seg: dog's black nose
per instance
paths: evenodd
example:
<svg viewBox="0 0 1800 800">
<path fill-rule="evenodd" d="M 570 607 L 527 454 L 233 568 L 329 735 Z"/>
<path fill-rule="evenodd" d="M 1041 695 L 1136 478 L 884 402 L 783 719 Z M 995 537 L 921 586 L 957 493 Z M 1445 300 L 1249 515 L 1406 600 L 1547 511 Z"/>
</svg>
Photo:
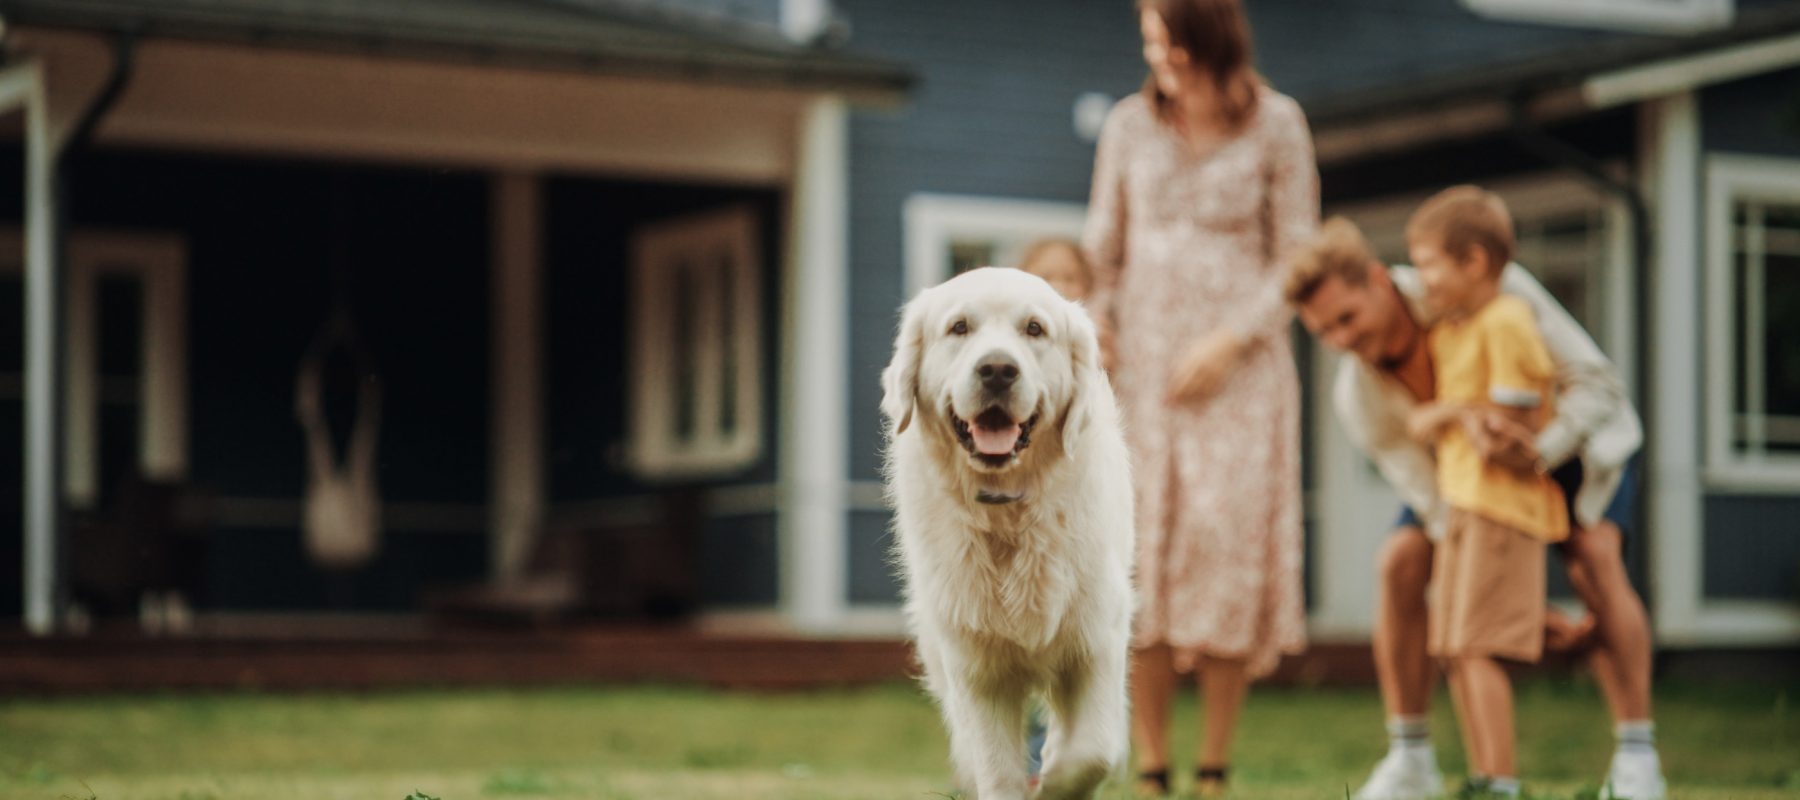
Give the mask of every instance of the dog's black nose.
<svg viewBox="0 0 1800 800">
<path fill-rule="evenodd" d="M 1019 374 L 1017 362 L 1009 355 L 1002 353 L 992 353 L 982 359 L 977 366 L 977 372 L 985 388 L 995 391 L 1005 390 L 1015 382 Z"/>
</svg>

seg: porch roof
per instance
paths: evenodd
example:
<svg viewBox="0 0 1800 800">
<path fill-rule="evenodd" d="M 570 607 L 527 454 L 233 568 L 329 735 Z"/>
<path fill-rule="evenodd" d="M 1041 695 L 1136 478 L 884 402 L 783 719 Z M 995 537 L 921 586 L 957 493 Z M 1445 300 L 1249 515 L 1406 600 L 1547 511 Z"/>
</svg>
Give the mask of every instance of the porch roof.
<svg viewBox="0 0 1800 800">
<path fill-rule="evenodd" d="M 1607 33 L 1465 19 L 1448 30 L 1452 33 L 1482 32 L 1470 39 L 1484 45 L 1458 53 L 1436 52 L 1427 47 L 1414 47 L 1402 36 L 1373 54 L 1369 37 L 1339 36 L 1336 43 L 1362 53 L 1333 53 L 1331 39 L 1309 40 L 1307 58 L 1293 60 L 1289 69 L 1270 69 L 1275 82 L 1302 102 L 1315 128 L 1352 126 L 1386 118 L 1410 116 L 1473 103 L 1544 98 L 1560 92 L 1581 91 L 1584 84 L 1599 76 L 1800 35 L 1800 2 L 1763 0 L 1742 3 L 1732 24 L 1716 30 L 1679 36 Z M 1328 69 L 1319 65 L 1362 64 L 1370 69 Z M 1352 20 L 1339 20 L 1338 29 L 1357 29 Z M 1309 13 L 1329 15 L 1308 4 Z"/>
<path fill-rule="evenodd" d="M 135 33 L 140 36 L 239 43 L 519 67 L 729 83 L 769 85 L 881 95 L 902 94 L 916 78 L 908 66 L 848 53 L 828 46 L 795 44 L 773 29 L 722 16 L 680 11 L 629 0 L 192 0 L 4 0 L 0 12 L 7 24 Z"/>
</svg>

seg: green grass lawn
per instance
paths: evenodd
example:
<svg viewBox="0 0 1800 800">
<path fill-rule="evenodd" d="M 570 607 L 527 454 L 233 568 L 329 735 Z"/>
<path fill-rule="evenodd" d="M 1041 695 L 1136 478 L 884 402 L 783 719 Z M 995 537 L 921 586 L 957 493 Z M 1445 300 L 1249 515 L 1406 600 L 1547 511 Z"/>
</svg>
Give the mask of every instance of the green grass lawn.
<svg viewBox="0 0 1800 800">
<path fill-rule="evenodd" d="M 0 700 L 0 797 L 52 800 L 402 799 L 415 792 L 443 799 L 534 797 L 636 800 L 936 798 L 951 790 L 944 739 L 935 711 L 911 685 L 780 695 L 727 693 L 680 687 L 587 688 L 282 695 L 230 694 Z M 1800 797 L 1800 713 L 1792 709 L 1800 686 L 1659 686 L 1659 740 L 1675 798 L 1702 799 Z M 1380 708 L 1373 690 L 1269 689 L 1253 692 L 1236 746 L 1234 798 L 1343 798 L 1384 750 Z M 1598 782 L 1611 749 L 1610 728 L 1591 684 L 1561 681 L 1526 684 L 1520 692 L 1521 767 L 1529 791 L 1545 797 L 1572 797 Z M 1462 762 L 1448 708 L 1441 701 L 1433 724 L 1446 774 L 1460 774 Z M 1178 711 L 1178 752 L 1191 752 L 1196 711 L 1190 696 Z M 1114 784 L 1105 797 L 1126 799 L 1130 792 Z"/>
</svg>

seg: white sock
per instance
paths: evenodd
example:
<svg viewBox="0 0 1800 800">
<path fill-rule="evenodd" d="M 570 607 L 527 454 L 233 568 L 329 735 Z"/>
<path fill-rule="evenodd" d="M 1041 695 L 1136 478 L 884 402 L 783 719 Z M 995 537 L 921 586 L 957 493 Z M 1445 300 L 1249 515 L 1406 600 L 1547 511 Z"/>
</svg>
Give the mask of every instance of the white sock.
<svg viewBox="0 0 1800 800">
<path fill-rule="evenodd" d="M 1617 742 L 1617 753 L 1655 753 L 1654 724 L 1651 720 L 1629 720 L 1617 723 L 1615 730 Z"/>
<path fill-rule="evenodd" d="M 1489 779 L 1486 785 L 1487 791 L 1499 795 L 1511 797 L 1519 797 L 1521 789 L 1519 781 L 1513 776 L 1497 776 Z"/>
<path fill-rule="evenodd" d="M 1390 740 L 1390 750 L 1399 751 L 1430 747 L 1428 717 L 1422 715 L 1410 716 L 1391 717 L 1386 725 Z"/>
</svg>

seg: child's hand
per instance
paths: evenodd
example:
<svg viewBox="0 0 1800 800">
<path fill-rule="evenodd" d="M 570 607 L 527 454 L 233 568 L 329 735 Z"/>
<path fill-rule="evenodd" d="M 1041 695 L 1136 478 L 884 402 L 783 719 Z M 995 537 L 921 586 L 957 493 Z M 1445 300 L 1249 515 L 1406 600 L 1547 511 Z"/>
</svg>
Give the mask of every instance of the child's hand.
<svg viewBox="0 0 1800 800">
<path fill-rule="evenodd" d="M 1479 453 L 1489 462 L 1511 469 L 1528 473 L 1537 471 L 1540 454 L 1535 445 L 1536 434 L 1529 427 L 1497 411 L 1489 411 L 1479 415 L 1479 434 L 1471 433 L 1471 439 Z"/>
<path fill-rule="evenodd" d="M 1458 405 L 1438 403 L 1426 403 L 1415 408 L 1407 418 L 1407 429 L 1409 437 L 1422 444 L 1429 445 L 1435 444 L 1443 428 L 1468 416 L 1468 408 Z"/>
</svg>

